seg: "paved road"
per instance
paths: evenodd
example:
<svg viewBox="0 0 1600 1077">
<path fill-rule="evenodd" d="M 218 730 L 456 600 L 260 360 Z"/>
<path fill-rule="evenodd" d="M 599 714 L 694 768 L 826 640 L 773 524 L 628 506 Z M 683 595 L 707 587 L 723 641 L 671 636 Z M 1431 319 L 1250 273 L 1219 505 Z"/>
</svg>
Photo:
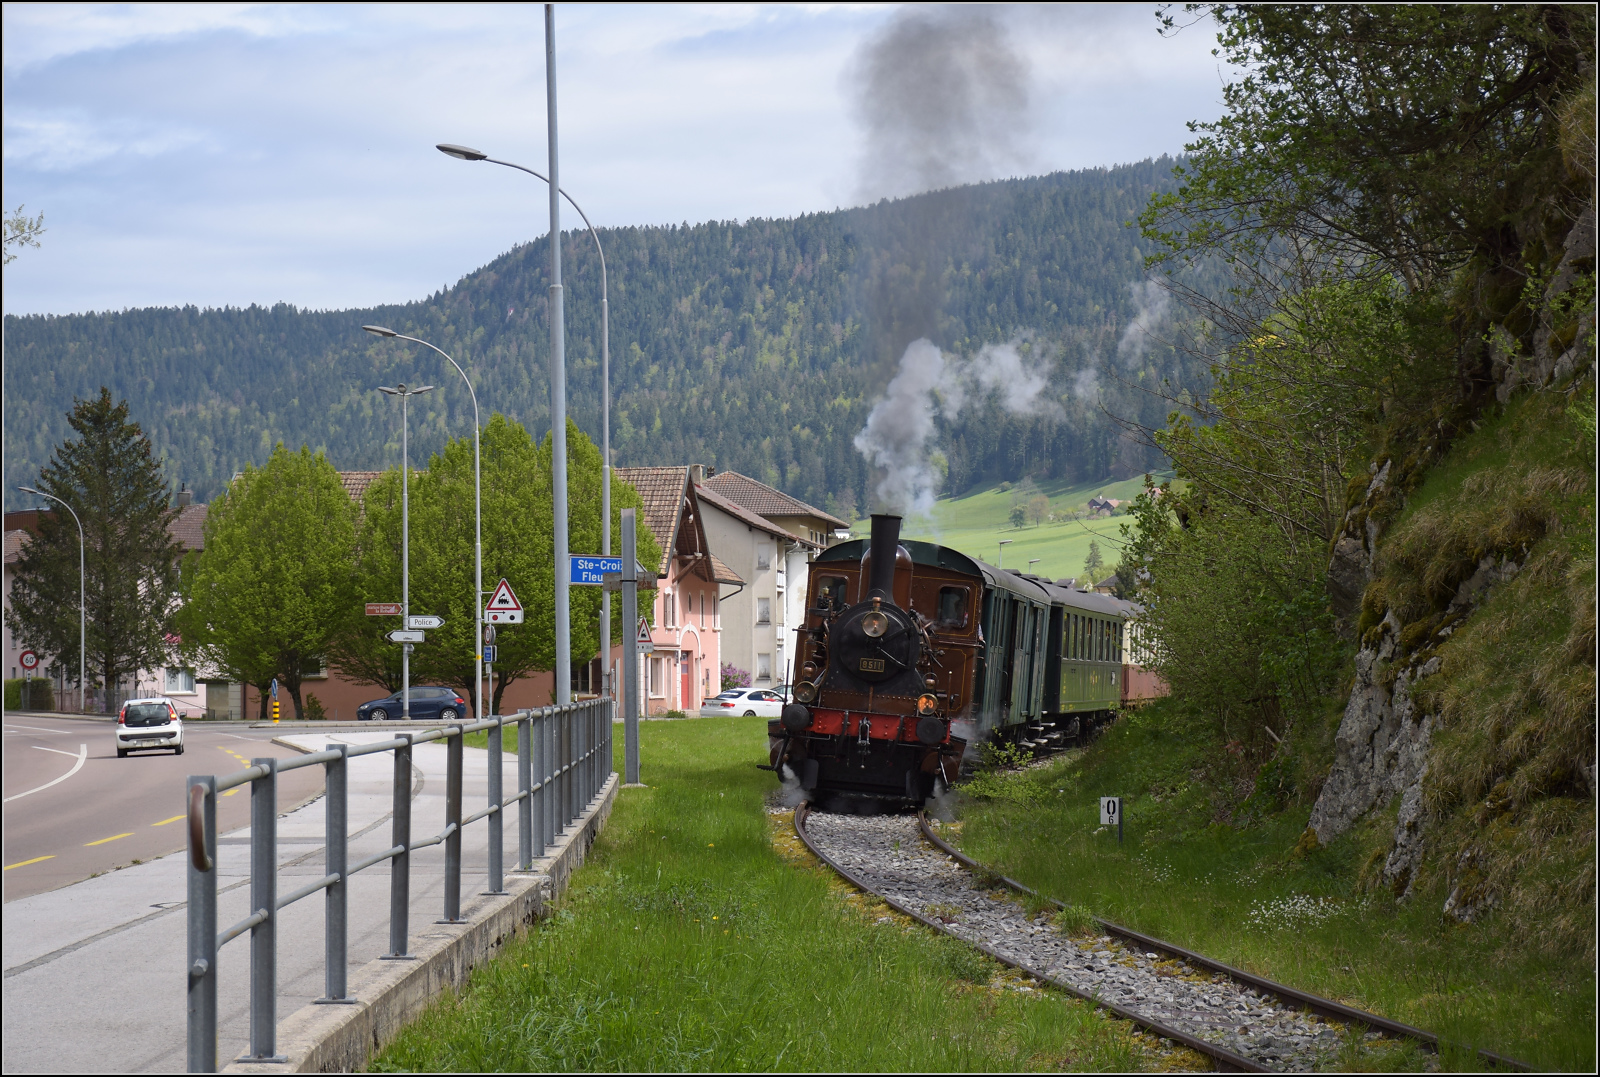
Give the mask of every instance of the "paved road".
<svg viewBox="0 0 1600 1077">
<path fill-rule="evenodd" d="M 185 724 L 186 753 L 150 752 L 116 758 L 111 722 L 6 714 L 4 721 L 4 898 L 6 902 L 56 889 L 104 872 L 184 849 L 187 839 L 183 826 L 185 777 L 191 773 L 227 773 L 244 767 L 252 757 L 284 757 L 298 753 L 270 742 L 275 732 L 238 725 Z M 285 774 L 279 782 L 279 803 L 285 811 L 321 790 L 322 769 L 313 766 Z M 248 824 L 248 791 L 235 789 L 220 799 L 219 833 Z"/>
<path fill-rule="evenodd" d="M 169 1073 L 183 1070 L 185 1055 L 186 856 L 179 853 L 7 904 L 3 921 L 4 985 L 0 1071 L 7 1073 Z M 282 909 L 278 938 L 278 1017 L 282 1019 L 322 994 L 324 986 L 324 899 L 316 895 Z M 349 853 L 352 862 L 388 847 L 391 838 L 392 756 L 374 754 L 350 760 Z M 353 877 L 349 897 L 349 959 L 352 970 L 386 952 L 389 932 L 389 871 L 385 861 Z M 319 798 L 278 820 L 279 895 L 324 875 L 324 799 Z M 219 1049 L 224 1064 L 248 1048 L 249 943 L 243 936 L 219 952 Z M 249 913 L 250 846 L 245 828 L 226 833 L 218 826 L 219 929 L 236 922 Z M 443 828 L 446 748 L 436 742 L 414 748 L 413 839 L 434 835 Z M 443 911 L 443 844 L 412 854 L 409 937 L 418 938 L 449 932 L 434 925 Z M 487 825 L 481 820 L 463 829 L 462 906 L 469 909 L 486 887 Z M 463 790 L 467 806 L 481 806 L 486 798 L 488 753 L 471 747 L 464 752 Z M 283 734 L 310 751 L 337 739 L 358 743 L 387 737 L 382 733 L 293 730 Z M 515 859 L 516 826 L 505 827 L 506 865 Z M 504 788 L 515 788 L 515 759 L 505 760 Z"/>
</svg>

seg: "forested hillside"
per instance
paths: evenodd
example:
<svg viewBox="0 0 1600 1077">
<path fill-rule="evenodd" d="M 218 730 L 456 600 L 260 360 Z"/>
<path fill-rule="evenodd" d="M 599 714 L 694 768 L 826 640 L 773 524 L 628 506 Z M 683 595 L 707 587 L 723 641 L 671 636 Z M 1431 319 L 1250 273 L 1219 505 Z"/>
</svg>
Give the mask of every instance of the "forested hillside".
<svg viewBox="0 0 1600 1077">
<path fill-rule="evenodd" d="M 1166 405 L 1135 387 L 1164 379 L 1187 385 L 1195 374 L 1153 336 L 1123 339 L 1131 320 L 1156 314 L 1140 303 L 1145 248 L 1131 222 L 1154 194 L 1170 188 L 1173 160 L 958 188 L 862 208 L 785 219 L 601 230 L 610 276 L 614 451 L 618 465 L 700 462 L 747 472 L 808 500 L 846 511 L 865 505 L 871 475 L 851 443 L 906 344 L 921 335 L 964 354 L 1028 331 L 1057 356 L 1048 393 L 1062 407 L 1022 418 L 993 407 L 970 407 L 942 435 L 950 491 L 1022 474 L 1076 480 L 1129 476 L 1161 460 L 1158 451 L 1126 440 L 1100 408 L 1158 426 Z M 458 379 L 433 357 L 361 333 L 360 324 L 378 322 L 427 338 L 455 355 L 472 372 L 484 413 L 499 411 L 538 431 L 548 426 L 547 243 L 535 240 L 511 251 L 446 291 L 416 302 L 365 310 L 315 312 L 284 305 L 216 310 L 156 308 L 80 315 L 6 318 L 5 437 L 8 491 L 32 478 L 60 438 L 73 400 L 107 385 L 148 431 L 171 476 L 207 501 L 247 462 L 263 464 L 276 440 L 323 449 L 340 469 L 381 468 L 398 462 L 398 416 L 374 387 L 404 380 L 441 386 L 412 416 L 413 451 L 430 452 L 471 426 L 470 402 Z M 599 266 L 587 233 L 565 238 L 570 409 L 578 424 L 599 440 Z"/>
</svg>

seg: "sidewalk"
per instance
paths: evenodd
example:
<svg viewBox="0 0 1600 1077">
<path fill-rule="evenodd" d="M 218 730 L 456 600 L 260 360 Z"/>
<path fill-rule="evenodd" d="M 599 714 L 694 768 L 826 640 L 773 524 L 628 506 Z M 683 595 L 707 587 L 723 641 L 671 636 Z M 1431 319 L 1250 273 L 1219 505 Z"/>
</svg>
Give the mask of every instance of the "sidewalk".
<svg viewBox="0 0 1600 1077">
<path fill-rule="evenodd" d="M 5 1037 L 0 1062 L 6 1073 L 181 1072 L 185 1066 L 186 854 L 180 853 L 5 905 L 3 929 Z M 324 993 L 323 897 L 318 893 L 283 910 L 279 926 L 279 1021 Z M 349 762 L 349 855 L 351 863 L 390 846 L 393 756 L 382 752 Z M 388 863 L 368 868 L 353 879 L 349 893 L 349 966 L 352 971 L 388 950 Z M 324 800 L 320 798 L 279 819 L 280 895 L 323 876 Z M 248 1047 L 248 942 L 248 936 L 230 942 L 219 954 L 219 1065 L 242 1055 Z M 413 841 L 444 829 L 445 745 L 432 742 L 414 747 Z M 248 915 L 249 828 L 218 836 L 219 931 Z M 437 933 L 433 923 L 443 915 L 443 845 L 411 854 L 411 938 Z M 481 820 L 463 831 L 462 905 L 487 886 L 487 823 Z M 464 750 L 464 813 L 476 812 L 487 802 L 487 752 L 469 748 Z M 338 741 L 357 744 L 389 739 L 387 732 L 289 735 L 279 740 L 310 751 Z M 509 811 L 504 837 L 507 868 L 516 863 L 516 812 Z M 503 788 L 515 791 L 515 755 L 506 754 Z"/>
</svg>

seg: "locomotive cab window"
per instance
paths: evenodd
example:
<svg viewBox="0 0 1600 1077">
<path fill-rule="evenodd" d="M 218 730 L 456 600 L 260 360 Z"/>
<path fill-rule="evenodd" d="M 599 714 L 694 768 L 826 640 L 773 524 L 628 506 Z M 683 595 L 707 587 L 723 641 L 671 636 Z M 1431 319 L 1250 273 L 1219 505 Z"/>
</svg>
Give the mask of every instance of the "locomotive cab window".
<svg viewBox="0 0 1600 1077">
<path fill-rule="evenodd" d="M 937 622 L 939 627 L 961 629 L 968 625 L 968 604 L 969 590 L 964 587 L 942 587 L 938 593 Z"/>
<path fill-rule="evenodd" d="M 830 576 L 820 577 L 819 583 L 817 604 L 819 608 L 830 606 L 835 609 L 844 609 L 848 604 L 847 593 L 848 581 L 845 577 Z"/>
</svg>

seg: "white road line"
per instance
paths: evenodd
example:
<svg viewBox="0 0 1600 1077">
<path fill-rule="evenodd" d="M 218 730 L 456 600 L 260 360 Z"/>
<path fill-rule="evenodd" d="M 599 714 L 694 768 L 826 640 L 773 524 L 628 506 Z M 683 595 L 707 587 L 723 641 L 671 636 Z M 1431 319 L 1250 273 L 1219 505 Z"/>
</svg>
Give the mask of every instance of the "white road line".
<svg viewBox="0 0 1600 1077">
<path fill-rule="evenodd" d="M 40 727 L 22 726 L 12 726 L 5 729 L 6 733 L 20 734 L 19 730 L 28 730 L 33 732 L 51 735 L 70 735 L 71 730 L 57 730 Z"/>
<path fill-rule="evenodd" d="M 77 756 L 77 761 L 69 771 L 57 778 L 36 788 L 5 798 L 3 803 L 8 803 L 56 785 L 77 773 L 85 763 L 87 756 L 87 744 L 80 744 L 80 750 Z"/>
<path fill-rule="evenodd" d="M 78 753 L 45 747 L 46 746 L 32 745 L 37 750 L 43 750 L 60 754 L 66 755 L 70 757 L 77 757 Z"/>
</svg>

